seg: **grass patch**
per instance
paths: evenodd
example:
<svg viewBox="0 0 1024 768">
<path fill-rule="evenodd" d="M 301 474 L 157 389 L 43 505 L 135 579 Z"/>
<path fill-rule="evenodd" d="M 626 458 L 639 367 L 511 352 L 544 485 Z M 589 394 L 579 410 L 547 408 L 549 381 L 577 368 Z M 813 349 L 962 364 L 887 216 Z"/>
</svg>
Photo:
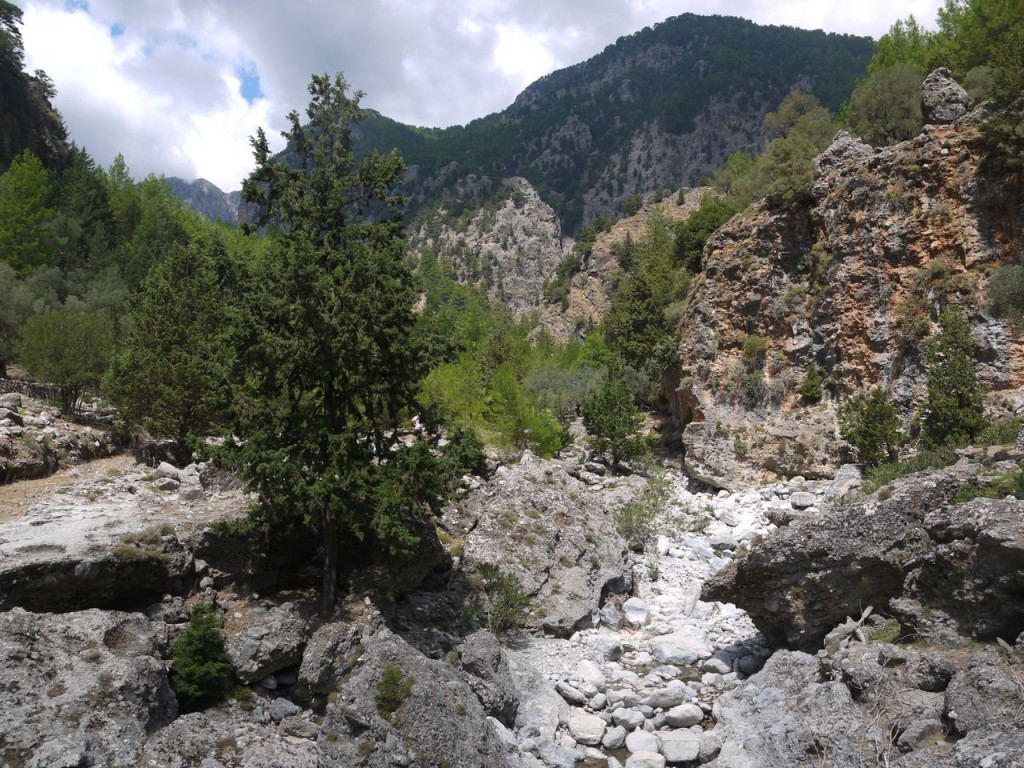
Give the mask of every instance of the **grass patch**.
<svg viewBox="0 0 1024 768">
<path fill-rule="evenodd" d="M 987 484 L 977 485 L 968 482 L 960 487 L 953 498 L 953 503 L 964 503 L 977 498 L 1003 499 L 1007 496 L 1012 496 L 1018 499 L 1024 499 L 1024 470 L 1017 470 L 1004 473 Z"/>
<path fill-rule="evenodd" d="M 901 625 L 896 619 L 889 619 L 883 626 L 870 630 L 868 634 L 868 641 L 872 643 L 896 643 L 901 636 Z"/>
<path fill-rule="evenodd" d="M 957 457 L 953 448 L 948 447 L 929 451 L 923 451 L 905 461 L 891 462 L 872 467 L 866 470 L 861 491 L 862 495 L 866 496 L 900 478 L 927 469 L 935 469 L 949 466 L 956 462 Z"/>
</svg>

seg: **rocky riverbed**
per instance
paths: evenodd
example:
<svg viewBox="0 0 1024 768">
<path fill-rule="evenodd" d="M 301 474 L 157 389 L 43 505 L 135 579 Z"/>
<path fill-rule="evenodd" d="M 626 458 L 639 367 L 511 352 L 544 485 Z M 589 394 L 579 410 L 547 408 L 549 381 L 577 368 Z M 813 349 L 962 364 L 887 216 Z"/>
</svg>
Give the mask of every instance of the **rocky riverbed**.
<svg viewBox="0 0 1024 768">
<path fill-rule="evenodd" d="M 851 507 L 838 501 L 860 481 L 847 469 L 833 481 L 791 482 L 733 493 L 702 489 L 667 469 L 668 492 L 645 552 L 629 552 L 615 527 L 615 510 L 649 484 L 645 477 L 610 473 L 580 452 L 555 462 L 526 455 L 480 480 L 438 522 L 449 553 L 427 550 L 415 567 L 395 576 L 382 567 L 354 576 L 341 612 L 327 620 L 319 615 L 303 545 L 254 541 L 216 521 L 238 519 L 249 499 L 205 466 L 148 468 L 124 458 L 64 476 L 0 487 L 7 513 L 0 525 L 0 574 L 5 609 L 0 616 L 0 756 L 9 766 L 484 766 L 645 768 L 669 765 L 733 768 L 837 765 L 1024 766 L 1024 673 L 1017 647 L 1015 608 L 989 612 L 1000 635 L 971 637 L 961 600 L 938 600 L 933 571 L 944 566 L 951 584 L 971 584 L 975 598 L 1011 603 L 1022 595 L 1020 501 L 983 499 L 955 505 L 955 489 L 1019 466 L 1014 455 L 993 464 L 968 455 L 956 466 L 906 480 Z M 214 604 L 224 616 L 235 686 L 226 702 L 206 711 L 182 714 L 167 682 L 171 650 L 196 602 Z M 484 562 L 516 575 L 534 597 L 527 630 L 496 637 L 485 628 L 487 609 L 476 586 Z M 375 701 L 384 672 L 392 666 L 411 684 L 393 713 L 382 712 Z M 875 540 L 893 542 L 884 558 L 867 545 L 859 555 L 842 544 L 862 520 L 873 520 Z M 851 610 L 870 581 L 856 575 L 884 569 L 892 594 L 871 593 L 873 611 Z M 911 629 L 922 642 L 896 644 Z M 815 573 L 846 574 L 829 583 Z M 780 622 L 800 629 L 779 635 Z M 818 590 L 801 603 L 801 589 Z M 803 650 L 787 649 L 789 635 Z"/>
</svg>

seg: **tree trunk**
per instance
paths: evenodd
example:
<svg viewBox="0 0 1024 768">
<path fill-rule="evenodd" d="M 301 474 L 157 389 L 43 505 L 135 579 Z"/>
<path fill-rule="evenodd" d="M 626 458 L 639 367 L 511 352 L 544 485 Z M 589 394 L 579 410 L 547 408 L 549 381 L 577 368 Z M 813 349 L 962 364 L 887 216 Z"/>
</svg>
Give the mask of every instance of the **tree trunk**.
<svg viewBox="0 0 1024 768">
<path fill-rule="evenodd" d="M 324 620 L 328 620 L 333 616 L 337 595 L 339 545 L 337 525 L 333 515 L 330 510 L 325 509 L 321 513 L 322 523 L 321 527 L 323 539 L 324 553 L 323 578 L 321 600 L 321 615 Z"/>
</svg>

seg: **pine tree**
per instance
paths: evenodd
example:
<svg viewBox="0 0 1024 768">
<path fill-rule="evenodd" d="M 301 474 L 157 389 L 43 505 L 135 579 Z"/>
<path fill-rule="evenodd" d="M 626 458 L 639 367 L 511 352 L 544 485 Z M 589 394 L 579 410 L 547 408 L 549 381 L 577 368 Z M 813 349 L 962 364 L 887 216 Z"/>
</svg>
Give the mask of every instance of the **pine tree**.
<svg viewBox="0 0 1024 768">
<path fill-rule="evenodd" d="M 876 387 L 866 392 L 860 393 L 842 406 L 839 413 L 840 436 L 857 449 L 861 461 L 870 466 L 876 465 L 892 456 L 896 448 L 904 442 L 904 437 L 900 429 L 900 419 L 895 406 L 890 399 L 888 391 L 883 387 Z"/>
<path fill-rule="evenodd" d="M 347 82 L 340 76 L 313 76 L 305 126 L 294 111 L 289 116 L 290 164 L 273 158 L 262 129 L 253 140 L 256 168 L 243 187 L 243 197 L 263 212 L 263 222 L 277 221 L 284 231 L 273 253 L 257 266 L 243 320 L 238 324 L 239 384 L 235 406 L 235 431 L 242 440 L 240 455 L 246 475 L 259 498 L 258 514 L 267 525 L 285 527 L 306 526 L 319 533 L 324 553 L 322 604 L 325 615 L 334 609 L 341 537 L 365 540 L 364 549 L 399 557 L 410 552 L 418 539 L 413 531 L 426 509 L 438 510 L 443 489 L 412 479 L 410 473 L 430 473 L 431 453 L 403 447 L 400 428 L 416 412 L 415 389 L 425 370 L 425 356 L 414 340 L 416 288 L 405 259 L 401 221 L 395 209 L 401 200 L 393 192 L 404 166 L 397 154 L 371 153 L 357 164 L 352 151 L 352 126 L 360 118 L 359 93 L 349 96 Z"/>
<path fill-rule="evenodd" d="M 960 309 L 950 307 L 940 315 L 941 334 L 928 350 L 927 396 L 921 407 L 921 438 L 926 445 L 934 447 L 945 445 L 966 445 L 973 441 L 987 425 L 983 411 L 984 395 L 978 379 L 974 358 L 974 344 L 969 324 Z"/>
<path fill-rule="evenodd" d="M 613 467 L 623 459 L 634 458 L 643 454 L 647 444 L 636 434 L 643 423 L 643 416 L 628 385 L 623 378 L 621 366 L 612 365 L 606 372 L 599 391 L 582 403 L 582 418 L 594 453 L 608 457 Z"/>
</svg>

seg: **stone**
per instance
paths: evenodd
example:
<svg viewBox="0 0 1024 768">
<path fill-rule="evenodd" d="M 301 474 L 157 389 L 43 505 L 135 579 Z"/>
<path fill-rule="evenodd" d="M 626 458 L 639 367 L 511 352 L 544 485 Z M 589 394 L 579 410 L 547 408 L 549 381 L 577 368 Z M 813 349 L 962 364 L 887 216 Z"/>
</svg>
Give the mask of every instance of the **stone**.
<svg viewBox="0 0 1024 768">
<path fill-rule="evenodd" d="M 519 705 L 519 699 L 511 675 L 507 661 L 495 635 L 488 630 L 478 630 L 467 637 L 460 649 L 460 658 L 463 670 L 468 674 L 468 683 L 479 699 L 486 713 L 505 725 L 513 725 Z"/>
<path fill-rule="evenodd" d="M 605 723 L 602 717 L 579 710 L 575 710 L 570 716 L 567 725 L 569 732 L 578 743 L 588 746 L 594 746 L 600 744 L 605 732 Z"/>
<path fill-rule="evenodd" d="M 587 697 L 577 688 L 565 681 L 560 681 L 555 685 L 555 689 L 562 698 L 570 704 L 582 707 L 587 703 Z"/>
<path fill-rule="evenodd" d="M 672 680 L 665 687 L 652 691 L 642 702 L 647 705 L 654 708 L 669 709 L 682 704 L 695 696 L 694 690 L 679 680 Z"/>
<path fill-rule="evenodd" d="M 796 491 L 791 494 L 789 500 L 791 505 L 794 509 L 801 510 L 813 507 L 817 502 L 816 494 L 802 491 Z"/>
<path fill-rule="evenodd" d="M 688 762 L 697 759 L 700 749 L 701 737 L 700 733 L 688 730 L 679 730 L 677 731 L 664 731 L 657 734 L 660 754 L 664 755 L 667 762 L 672 763 Z"/>
<path fill-rule="evenodd" d="M 271 702 L 270 709 L 270 715 L 272 720 L 279 722 L 285 718 L 296 714 L 301 711 L 299 707 L 289 700 L 282 697 L 278 697 Z"/>
<path fill-rule="evenodd" d="M 281 669 L 301 664 L 306 643 L 307 621 L 292 604 L 286 604 L 263 613 L 251 612 L 247 627 L 229 639 L 226 645 L 227 655 L 237 677 L 245 683 L 254 683 Z"/>
<path fill-rule="evenodd" d="M 908 752 L 920 749 L 929 742 L 944 737 L 944 726 L 939 716 L 916 720 L 910 723 L 900 735 L 897 741 L 897 746 L 901 752 Z"/>
<path fill-rule="evenodd" d="M 650 608 L 646 601 L 637 597 L 631 597 L 623 603 L 622 610 L 624 621 L 626 625 L 632 628 L 640 628 L 646 625 L 650 619 Z"/>
<path fill-rule="evenodd" d="M 313 740 L 316 739 L 320 732 L 320 728 L 314 723 L 299 716 L 291 715 L 284 717 L 281 721 L 281 727 L 283 732 L 294 737 Z"/>
<path fill-rule="evenodd" d="M 636 753 L 650 752 L 654 753 L 658 753 L 658 742 L 657 738 L 654 734 L 642 729 L 638 729 L 633 731 L 626 736 L 625 743 L 626 748 L 631 752 Z"/>
<path fill-rule="evenodd" d="M 659 663 L 683 666 L 689 666 L 697 663 L 700 659 L 711 655 L 712 651 L 703 632 L 698 627 L 687 626 L 675 632 L 655 638 L 650 641 L 651 653 Z"/>
<path fill-rule="evenodd" d="M 577 666 L 575 672 L 575 679 L 594 686 L 598 691 L 603 690 L 606 684 L 606 677 L 598 665 L 589 660 L 583 660 Z"/>
<path fill-rule="evenodd" d="M 645 719 L 644 715 L 640 712 L 634 709 L 621 707 L 614 710 L 611 714 L 612 719 L 615 724 L 623 727 L 628 730 L 632 730 L 641 726 Z"/>
<path fill-rule="evenodd" d="M 627 730 L 622 725 L 616 725 L 606 729 L 602 741 L 602 745 L 605 749 L 612 750 L 616 750 L 621 749 L 625 744 Z"/>
<path fill-rule="evenodd" d="M 698 706 L 691 703 L 685 703 L 673 707 L 665 713 L 665 718 L 668 725 L 675 728 L 688 728 L 694 725 L 700 724 L 704 718 L 704 711 Z"/>
<path fill-rule="evenodd" d="M 664 756 L 654 751 L 642 751 L 631 754 L 625 764 L 625 768 L 665 768 L 666 760 Z"/>
<path fill-rule="evenodd" d="M 601 608 L 599 613 L 601 625 L 613 630 L 617 630 L 621 627 L 623 620 L 622 614 L 615 605 L 611 603 L 607 603 Z"/>
<path fill-rule="evenodd" d="M 965 115 L 970 110 L 970 98 L 965 90 L 953 78 L 949 69 L 942 67 L 931 72 L 925 79 L 922 85 L 921 100 L 922 116 L 926 124 L 946 124 L 954 122 Z"/>
</svg>

